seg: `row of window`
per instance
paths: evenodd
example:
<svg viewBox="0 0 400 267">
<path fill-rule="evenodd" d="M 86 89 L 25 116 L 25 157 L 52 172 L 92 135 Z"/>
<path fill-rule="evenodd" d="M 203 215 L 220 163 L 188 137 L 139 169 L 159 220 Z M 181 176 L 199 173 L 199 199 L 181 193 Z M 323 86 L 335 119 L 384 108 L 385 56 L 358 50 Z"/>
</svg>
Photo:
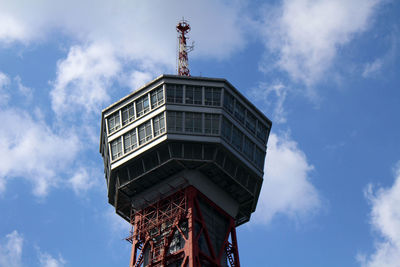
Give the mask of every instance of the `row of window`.
<svg viewBox="0 0 400 267">
<path fill-rule="evenodd" d="M 269 127 L 265 126 L 261 121 L 257 120 L 255 116 L 248 110 L 231 94 L 225 90 L 224 93 L 224 101 L 223 105 L 226 110 L 230 113 L 240 122 L 251 132 L 265 143 L 266 143 L 268 135 Z"/>
<path fill-rule="evenodd" d="M 190 112 L 172 111 L 167 111 L 167 126 L 168 132 L 175 132 L 198 133 L 215 134 L 219 134 L 220 114 L 215 114 Z"/>
<path fill-rule="evenodd" d="M 235 148 L 243 153 L 250 161 L 254 162 L 259 169 L 263 169 L 264 159 L 264 152 L 256 146 L 254 142 L 253 142 L 235 126 L 227 119 L 224 117 L 222 121 L 221 132 L 222 130 L 222 137 Z"/>
<path fill-rule="evenodd" d="M 150 104 L 152 110 L 164 103 L 164 96 L 163 87 L 161 86 L 154 90 L 123 107 L 122 109 L 115 112 L 108 117 L 108 133 L 110 134 L 114 132 L 123 126 L 142 116 L 150 111 Z M 120 119 L 122 115 L 122 120 Z"/>
<path fill-rule="evenodd" d="M 203 105 L 203 91 L 202 87 L 198 86 L 188 86 L 190 85 L 185 86 L 185 100 L 183 94 L 183 85 L 175 84 L 166 84 L 166 93 L 167 103 L 177 103 L 181 104 L 183 103 L 188 104 Z M 204 105 L 211 106 L 221 106 L 221 88 L 205 87 L 204 90 Z"/>
<path fill-rule="evenodd" d="M 142 124 L 118 138 L 117 138 L 111 142 L 111 155 L 113 160 L 129 152 L 135 150 L 139 146 L 143 145 L 149 141 L 154 137 L 160 135 L 165 132 L 165 117 L 163 113 Z"/>
<path fill-rule="evenodd" d="M 111 142 L 111 154 L 113 160 L 129 152 L 146 143 L 155 137 L 165 132 L 165 121 L 164 112 L 137 127 Z M 204 133 L 209 134 L 219 134 L 220 114 L 195 113 L 191 112 L 167 111 L 167 124 L 168 132 Z M 260 169 L 263 169 L 264 159 L 264 152 L 260 149 L 245 135 L 227 119 L 223 116 L 222 123 L 222 137 L 235 148 L 242 153 Z"/>
</svg>

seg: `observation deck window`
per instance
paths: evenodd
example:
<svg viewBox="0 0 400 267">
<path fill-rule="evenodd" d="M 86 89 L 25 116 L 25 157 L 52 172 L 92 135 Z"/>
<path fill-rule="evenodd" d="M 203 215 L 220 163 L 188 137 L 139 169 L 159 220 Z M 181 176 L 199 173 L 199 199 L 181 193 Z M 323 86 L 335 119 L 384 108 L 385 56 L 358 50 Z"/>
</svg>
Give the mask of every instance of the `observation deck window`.
<svg viewBox="0 0 400 267">
<path fill-rule="evenodd" d="M 129 132 L 124 135 L 124 153 L 127 153 L 137 147 L 137 142 L 136 127 L 135 129 Z"/>
<path fill-rule="evenodd" d="M 245 137 L 244 140 L 244 146 L 243 151 L 246 156 L 252 161 L 253 160 L 254 148 L 254 143 L 247 137 Z"/>
<path fill-rule="evenodd" d="M 228 121 L 225 117 L 223 117 L 222 124 L 222 130 L 221 128 L 222 133 L 222 137 L 226 139 L 229 143 L 231 141 L 231 137 L 232 135 L 231 131 L 232 127 L 232 123 Z"/>
<path fill-rule="evenodd" d="M 163 113 L 159 115 L 155 117 L 154 116 L 153 122 L 154 136 L 157 136 L 165 132 L 165 126 L 164 117 L 164 113 Z"/>
<path fill-rule="evenodd" d="M 151 108 L 153 109 L 163 104 L 164 102 L 164 97 L 163 90 L 162 86 L 156 89 L 151 92 Z"/>
<path fill-rule="evenodd" d="M 221 102 L 221 89 L 219 88 L 206 87 L 205 90 L 205 105 L 214 106 L 220 106 Z"/>
<path fill-rule="evenodd" d="M 234 116 L 242 123 L 244 123 L 245 119 L 245 107 L 238 101 L 236 101 L 235 106 Z"/>
<path fill-rule="evenodd" d="M 201 105 L 202 103 L 202 88 L 198 86 L 186 86 L 185 95 L 185 103 L 188 104 L 192 104 Z"/>
<path fill-rule="evenodd" d="M 254 115 L 253 115 L 248 111 L 246 115 L 246 126 L 251 132 L 255 133 L 256 127 L 256 119 Z"/>
<path fill-rule="evenodd" d="M 255 152 L 255 156 L 254 161 L 256 165 L 259 169 L 263 169 L 264 161 L 264 152 L 260 149 L 256 147 Z"/>
<path fill-rule="evenodd" d="M 212 134 L 219 134 L 219 129 L 220 115 L 216 114 L 207 114 L 206 112 L 205 117 L 205 133 Z"/>
<path fill-rule="evenodd" d="M 112 158 L 113 160 L 121 156 L 122 156 L 122 142 L 120 137 L 111 142 L 111 148 Z"/>
<path fill-rule="evenodd" d="M 149 103 L 148 96 L 146 93 L 146 95 L 140 98 L 136 101 L 136 116 L 139 117 L 143 116 L 145 114 L 149 111 Z"/>
<path fill-rule="evenodd" d="M 117 112 L 113 113 L 108 119 L 108 130 L 109 134 L 110 134 L 117 130 L 121 127 L 120 122 L 120 115 L 118 110 Z"/>
<path fill-rule="evenodd" d="M 139 126 L 139 145 L 141 145 L 148 141 L 152 139 L 151 122 L 150 120 L 146 122 Z"/>
<path fill-rule="evenodd" d="M 257 130 L 257 134 L 256 132 L 257 137 L 261 139 L 265 144 L 267 140 L 266 141 L 268 134 L 268 129 L 270 128 L 268 128 L 259 121 L 258 120 Z"/>
<path fill-rule="evenodd" d="M 233 113 L 234 107 L 234 98 L 226 89 L 224 92 L 224 107 L 231 113 Z"/>
<path fill-rule="evenodd" d="M 183 103 L 183 89 L 182 85 L 172 84 L 168 84 L 166 85 L 167 95 L 167 102 L 170 103 Z"/>
<path fill-rule="evenodd" d="M 183 130 L 183 112 L 175 111 L 168 111 L 167 114 L 167 127 L 168 131 L 175 132 L 182 132 Z"/>
<path fill-rule="evenodd" d="M 237 127 L 233 126 L 232 137 L 232 143 L 234 147 L 241 151 L 242 149 L 242 144 L 243 134 Z"/>
<path fill-rule="evenodd" d="M 200 113 L 186 112 L 185 115 L 185 132 L 192 132 L 201 133 L 202 131 L 202 114 Z"/>
<path fill-rule="evenodd" d="M 123 126 L 131 122 L 135 119 L 134 109 L 134 105 L 135 104 L 131 103 L 126 106 L 122 108 L 121 113 L 122 111 L 122 124 Z"/>
</svg>

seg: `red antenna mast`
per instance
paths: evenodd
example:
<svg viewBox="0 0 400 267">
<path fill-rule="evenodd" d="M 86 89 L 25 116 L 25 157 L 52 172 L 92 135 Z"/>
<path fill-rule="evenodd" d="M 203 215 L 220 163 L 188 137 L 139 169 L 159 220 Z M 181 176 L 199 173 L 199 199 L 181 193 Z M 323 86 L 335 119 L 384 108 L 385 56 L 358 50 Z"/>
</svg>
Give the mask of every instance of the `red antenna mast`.
<svg viewBox="0 0 400 267">
<path fill-rule="evenodd" d="M 181 19 L 183 20 L 179 21 L 176 27 L 178 34 L 178 40 L 179 44 L 178 49 L 178 75 L 186 76 L 190 76 L 190 73 L 188 65 L 188 53 L 193 50 L 194 47 L 193 42 L 191 46 L 187 46 L 187 39 L 189 39 L 186 35 L 190 30 L 191 29 L 189 24 L 187 20 Z"/>
</svg>

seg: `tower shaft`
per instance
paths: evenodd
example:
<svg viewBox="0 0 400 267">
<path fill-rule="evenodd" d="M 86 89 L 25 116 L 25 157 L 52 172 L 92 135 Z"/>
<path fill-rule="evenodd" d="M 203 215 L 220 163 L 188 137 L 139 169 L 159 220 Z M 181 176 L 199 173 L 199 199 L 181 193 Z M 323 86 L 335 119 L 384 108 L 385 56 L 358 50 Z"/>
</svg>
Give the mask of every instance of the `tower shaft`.
<svg viewBox="0 0 400 267">
<path fill-rule="evenodd" d="M 193 49 L 193 46 L 187 46 L 187 39 L 186 35 L 190 30 L 191 29 L 189 24 L 185 20 L 181 20 L 176 27 L 178 34 L 178 44 L 179 42 L 178 49 L 178 75 L 185 76 L 190 76 L 190 73 L 188 65 L 188 55 L 189 49 Z"/>
<path fill-rule="evenodd" d="M 155 203 L 151 204 L 139 211 L 132 211 L 131 220 L 133 231 L 131 236 L 127 240 L 132 242 L 132 249 L 130 267 L 148 266 L 161 267 L 198 267 L 203 266 L 228 267 L 239 267 L 238 249 L 236 237 L 235 224 L 233 218 L 226 213 L 219 207 L 200 192 L 194 186 L 189 186 L 165 197 Z"/>
</svg>

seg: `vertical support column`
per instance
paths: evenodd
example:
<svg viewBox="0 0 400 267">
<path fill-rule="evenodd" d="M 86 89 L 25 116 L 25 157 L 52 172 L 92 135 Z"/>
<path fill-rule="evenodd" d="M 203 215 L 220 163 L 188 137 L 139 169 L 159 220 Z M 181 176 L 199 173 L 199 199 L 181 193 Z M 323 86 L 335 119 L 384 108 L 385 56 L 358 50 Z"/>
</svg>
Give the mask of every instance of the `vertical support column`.
<svg viewBox="0 0 400 267">
<path fill-rule="evenodd" d="M 236 230 L 234 226 L 234 224 L 231 228 L 231 235 L 233 251 L 232 250 L 234 257 L 235 267 L 240 267 L 239 255 L 238 251 L 238 247 L 236 234 Z"/>
<path fill-rule="evenodd" d="M 139 237 L 138 239 L 139 231 L 138 233 L 138 228 L 140 217 L 138 213 L 136 213 L 133 218 L 133 215 L 131 215 L 131 224 L 133 228 L 132 245 L 131 255 L 130 262 L 130 267 L 134 267 L 139 255 L 137 254 L 141 252 L 141 250 L 140 245 L 144 245 L 140 243 L 142 242 L 141 241 Z"/>
<path fill-rule="evenodd" d="M 195 236 L 195 223 L 194 219 L 195 215 L 194 206 L 194 199 L 193 190 L 191 190 L 191 187 L 187 187 L 189 188 L 186 188 L 185 193 L 187 199 L 188 215 L 187 213 L 188 223 L 188 241 L 186 245 L 185 243 L 185 256 L 188 260 L 188 262 L 187 267 L 196 267 L 196 262 L 195 264 L 196 258 L 195 260 L 196 256 L 194 252 L 195 248 L 196 237 Z"/>
</svg>

